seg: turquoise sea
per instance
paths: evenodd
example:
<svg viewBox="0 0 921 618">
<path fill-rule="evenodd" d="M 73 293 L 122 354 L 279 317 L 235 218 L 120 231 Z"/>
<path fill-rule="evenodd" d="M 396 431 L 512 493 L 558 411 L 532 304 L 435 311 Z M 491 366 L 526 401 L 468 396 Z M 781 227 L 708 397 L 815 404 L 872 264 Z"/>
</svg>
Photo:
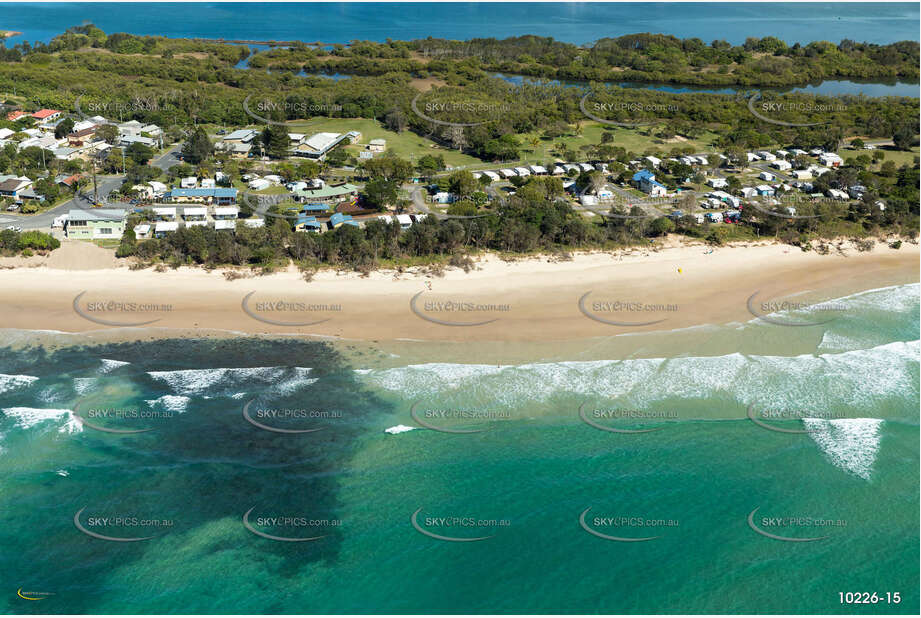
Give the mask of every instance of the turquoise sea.
<svg viewBox="0 0 921 618">
<path fill-rule="evenodd" d="M 907 2 L 734 2 L 721 3 L 589 2 L 425 2 L 399 3 L 373 2 L 259 3 L 200 2 L 168 3 L 135 2 L 4 3 L 2 28 L 23 32 L 27 41 L 46 41 L 72 26 L 91 21 L 105 31 L 167 36 L 262 40 L 294 40 L 346 43 L 352 40 L 419 39 L 428 37 L 458 39 L 537 35 L 577 44 L 591 43 L 597 39 L 641 32 L 664 33 L 684 38 L 699 37 L 707 43 L 718 38 L 740 45 L 748 37 L 776 36 L 790 43 L 823 40 L 838 42 L 845 39 L 881 44 L 918 39 L 919 4 Z"/>
<path fill-rule="evenodd" d="M 509 364 L 465 364 L 419 352 L 324 342 L 251 337 L 148 340 L 97 345 L 67 334 L 3 331 L 0 364 L 0 613 L 515 613 L 918 613 L 919 602 L 919 285 L 871 290 L 839 299 L 838 318 L 821 326 L 797 328 L 754 322 L 623 337 L 585 343 L 586 354 Z M 877 604 L 842 604 L 840 593 L 877 593 Z"/>
</svg>

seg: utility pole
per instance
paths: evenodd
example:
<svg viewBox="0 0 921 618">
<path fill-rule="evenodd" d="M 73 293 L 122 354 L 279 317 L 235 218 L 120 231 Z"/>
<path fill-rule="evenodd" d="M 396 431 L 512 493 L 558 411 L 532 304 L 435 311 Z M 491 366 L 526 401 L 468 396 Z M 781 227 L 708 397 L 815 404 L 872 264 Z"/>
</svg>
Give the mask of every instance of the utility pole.
<svg viewBox="0 0 921 618">
<path fill-rule="evenodd" d="M 98 203 L 98 188 L 96 174 L 96 166 L 95 164 L 96 160 L 95 155 L 92 159 L 92 174 L 94 190 L 94 198 L 93 202 L 94 206 Z"/>
</svg>

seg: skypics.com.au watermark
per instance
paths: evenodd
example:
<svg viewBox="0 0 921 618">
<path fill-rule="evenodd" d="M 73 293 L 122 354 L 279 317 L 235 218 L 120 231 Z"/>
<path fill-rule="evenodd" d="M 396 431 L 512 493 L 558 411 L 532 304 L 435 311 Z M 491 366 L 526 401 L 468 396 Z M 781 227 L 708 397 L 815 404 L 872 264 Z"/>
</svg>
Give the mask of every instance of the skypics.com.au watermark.
<svg viewBox="0 0 921 618">
<path fill-rule="evenodd" d="M 444 433 L 455 434 L 468 434 L 485 432 L 487 428 L 476 428 L 485 423 L 511 419 L 511 412 L 492 409 L 470 408 L 452 408 L 444 407 L 432 408 L 426 407 L 420 402 L 415 402 L 410 409 L 410 416 L 421 427 Z M 460 427 L 452 426 L 456 421 L 461 421 Z"/>
<path fill-rule="evenodd" d="M 97 298 L 82 300 L 88 291 L 83 291 L 73 299 L 72 306 L 75 313 L 83 318 L 101 325 L 120 327 L 142 326 L 158 322 L 161 318 L 154 315 L 171 312 L 174 308 L 172 304 L 159 302 L 148 302 L 125 298 Z M 139 316 L 143 315 L 148 319 L 113 319 L 120 316 Z"/>
<path fill-rule="evenodd" d="M 658 427 L 642 429 L 628 429 L 612 425 L 611 421 L 626 421 L 631 423 L 644 422 L 670 421 L 678 419 L 678 411 L 670 410 L 645 410 L 591 406 L 587 401 L 580 405 L 578 412 L 580 419 L 589 426 L 602 431 L 621 434 L 637 434 L 654 432 L 664 428 Z"/>
<path fill-rule="evenodd" d="M 253 291 L 244 296 L 241 302 L 241 307 L 244 313 L 255 320 L 268 324 L 277 326 L 296 327 L 310 326 L 326 322 L 333 318 L 328 315 L 341 313 L 343 309 L 341 303 L 327 302 L 310 302 L 294 299 L 251 300 L 257 292 Z M 280 317 L 301 318 L 284 320 Z"/>
<path fill-rule="evenodd" d="M 580 99 L 579 106 L 583 114 L 590 119 L 603 124 L 628 128 L 654 124 L 655 120 L 635 117 L 641 114 L 671 114 L 680 111 L 680 106 L 671 103 L 667 104 L 653 103 L 638 100 L 590 101 L 595 93 L 589 91 Z"/>
<path fill-rule="evenodd" d="M 778 426 L 781 424 L 787 424 L 797 421 L 812 420 L 833 420 L 849 418 L 846 414 L 840 411 L 807 410 L 795 409 L 784 409 L 768 408 L 757 412 L 755 403 L 747 407 L 747 418 L 761 428 L 780 433 L 799 434 L 810 433 L 809 429 L 798 429 Z"/>
<path fill-rule="evenodd" d="M 512 305 L 505 303 L 485 303 L 459 298 L 447 300 L 419 300 L 426 290 L 423 290 L 413 296 L 410 301 L 410 309 L 418 318 L 440 325 L 457 327 L 468 326 L 478 326 L 497 321 L 499 315 L 506 314 L 512 310 Z M 449 317 L 481 316 L 485 314 L 498 316 L 486 319 L 462 321 L 443 319 Z M 445 317 L 435 317 L 436 315 Z"/>
<path fill-rule="evenodd" d="M 494 537 L 496 533 L 480 536 L 472 536 L 477 532 L 489 530 L 497 530 L 508 527 L 512 524 L 509 519 L 485 518 L 469 514 L 438 516 L 425 516 L 420 518 L 421 507 L 412 514 L 410 519 L 412 527 L 419 533 L 434 539 L 451 542 L 473 542 L 486 540 Z"/>
<path fill-rule="evenodd" d="M 171 410 L 153 409 L 143 409 L 136 407 L 90 407 L 84 410 L 78 404 L 74 409 L 74 416 L 81 425 L 105 433 L 125 435 L 144 433 L 155 430 L 155 427 L 130 428 L 133 421 L 142 420 L 148 421 L 169 420 L 175 418 L 175 412 Z"/>
<path fill-rule="evenodd" d="M 319 421 L 337 421 L 343 419 L 343 414 L 341 410 L 312 408 L 283 408 L 252 406 L 255 401 L 251 400 L 244 405 L 242 412 L 244 420 L 254 426 L 267 431 L 283 434 L 301 434 L 317 432 L 324 429 L 324 425 L 314 426 Z"/>
<path fill-rule="evenodd" d="M 581 527 L 587 532 L 602 539 L 619 542 L 641 542 L 650 541 L 661 538 L 662 534 L 648 535 L 652 532 L 660 532 L 667 528 L 676 528 L 680 526 L 680 519 L 674 518 L 652 517 L 640 514 L 607 516 L 597 515 L 591 517 L 587 516 L 593 507 L 588 507 L 580 514 L 579 521 Z"/>
<path fill-rule="evenodd" d="M 835 302 L 811 302 L 799 300 L 789 300 L 785 298 L 771 298 L 763 296 L 759 290 L 750 295 L 746 302 L 746 306 L 751 315 L 769 324 L 792 327 L 803 327 L 824 325 L 840 317 L 842 313 L 848 309 L 847 305 Z M 801 318 L 790 315 L 798 313 L 803 314 Z"/>
<path fill-rule="evenodd" d="M 767 101 L 763 99 L 762 93 L 756 92 L 747 100 L 747 108 L 752 115 L 763 122 L 788 127 L 805 127 L 825 125 L 832 122 L 826 118 L 833 113 L 847 111 L 847 105 L 842 103 L 824 104 L 815 101 L 783 100 L 777 100 Z M 806 115 L 816 120 L 808 122 L 785 120 L 783 114 L 795 114 L 799 116 Z"/>
<path fill-rule="evenodd" d="M 252 507 L 242 516 L 243 527 L 254 535 L 267 539 L 280 542 L 292 542 L 296 543 L 318 541 L 328 536 L 336 529 L 342 526 L 342 521 L 334 518 L 316 518 L 299 514 L 280 514 L 251 516 L 256 507 Z M 266 532 L 266 528 L 273 532 Z"/>
<path fill-rule="evenodd" d="M 754 532 L 771 539 L 788 542 L 807 542 L 818 541 L 828 538 L 831 534 L 826 534 L 819 536 L 805 536 L 806 531 L 816 531 L 826 532 L 832 529 L 847 527 L 846 519 L 807 515 L 791 515 L 771 516 L 757 515 L 761 507 L 756 507 L 748 516 L 747 521 L 749 526 Z"/>
<path fill-rule="evenodd" d="M 264 97 L 254 101 L 252 95 L 248 95 L 242 103 L 242 108 L 247 115 L 261 123 L 279 126 L 287 126 L 289 117 L 294 116 L 295 118 L 300 116 L 307 118 L 316 115 L 327 116 L 331 114 L 338 113 L 343 110 L 343 106 L 332 103 L 319 103 L 300 101 L 289 101 L 278 102 L 268 97 Z M 285 118 L 280 120 L 279 116 Z"/>
<path fill-rule="evenodd" d="M 579 298 L 578 307 L 582 314 L 595 321 L 610 325 L 624 327 L 638 327 L 656 324 L 666 321 L 667 317 L 643 321 L 614 319 L 614 316 L 637 316 L 644 315 L 653 316 L 674 313 L 680 310 L 679 305 L 671 303 L 665 303 L 645 302 L 632 299 L 602 299 L 589 301 L 589 297 L 592 293 L 591 289 Z"/>
<path fill-rule="evenodd" d="M 97 539 L 113 542 L 137 542 L 153 539 L 157 534 L 150 535 L 150 531 L 160 533 L 173 527 L 175 522 L 171 519 L 142 517 L 133 514 L 129 515 L 118 514 L 96 515 L 86 517 L 86 523 L 82 523 L 82 515 L 87 507 L 83 507 L 75 513 L 73 519 L 75 526 L 80 532 Z M 144 534 L 148 536 L 133 536 L 138 534 Z"/>
<path fill-rule="evenodd" d="M 426 93 L 419 93 L 411 102 L 410 108 L 415 115 L 434 124 L 450 127 L 464 128 L 478 126 L 499 118 L 513 109 L 512 105 L 508 103 L 499 103 L 492 101 L 481 101 L 459 98 L 443 100 L 419 101 Z"/>
</svg>

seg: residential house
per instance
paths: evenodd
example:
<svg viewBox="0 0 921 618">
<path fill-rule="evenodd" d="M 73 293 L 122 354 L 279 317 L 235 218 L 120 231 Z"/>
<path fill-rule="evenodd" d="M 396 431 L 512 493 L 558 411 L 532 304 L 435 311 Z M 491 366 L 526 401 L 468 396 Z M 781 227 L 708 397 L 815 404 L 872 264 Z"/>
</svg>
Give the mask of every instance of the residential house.
<svg viewBox="0 0 921 618">
<path fill-rule="evenodd" d="M 301 156 L 317 160 L 323 160 L 330 151 L 337 146 L 347 140 L 351 143 L 360 139 L 360 133 L 356 131 L 349 131 L 348 133 L 342 134 L 325 132 L 316 134 L 307 139 L 293 151 L 294 155 Z"/>
<path fill-rule="evenodd" d="M 124 232 L 126 220 L 126 214 L 124 210 L 110 209 L 101 209 L 83 210 L 71 209 L 68 214 L 65 224 L 65 233 L 68 238 L 91 240 L 96 239 L 120 239 Z"/>
<path fill-rule="evenodd" d="M 337 229 L 344 225 L 358 226 L 358 222 L 354 220 L 351 216 L 340 213 L 334 213 L 329 220 L 327 224 L 330 230 Z"/>
<path fill-rule="evenodd" d="M 237 192 L 237 188 L 210 188 L 184 189 L 174 189 L 164 194 L 164 201 L 171 202 L 200 202 L 221 205 L 231 205 L 236 204 Z"/>
<path fill-rule="evenodd" d="M 27 177 L 20 177 L 9 175 L 0 175 L 0 197 L 11 198 L 17 203 L 21 203 L 27 196 L 28 191 L 33 185 L 33 181 Z"/>
<path fill-rule="evenodd" d="M 316 216 L 310 216 L 302 215 L 298 217 L 294 227 L 295 231 L 313 232 L 318 233 L 323 231 L 323 224 L 317 220 Z"/>
<path fill-rule="evenodd" d="M 655 180 L 655 176 L 650 170 L 642 170 L 633 175 L 632 180 L 635 185 L 642 191 L 653 197 L 664 196 L 666 193 L 666 187 Z"/>
<path fill-rule="evenodd" d="M 43 123 L 51 122 L 61 117 L 62 112 L 58 110 L 48 109 L 42 109 L 35 112 L 30 116 L 38 122 Z"/>
<path fill-rule="evenodd" d="M 367 147 L 369 151 L 378 153 L 386 151 L 386 140 L 382 138 L 371 139 Z"/>
<path fill-rule="evenodd" d="M 317 189 L 307 189 L 294 192 L 293 197 L 295 201 L 317 203 L 322 202 L 326 203 L 342 201 L 356 198 L 358 194 L 358 187 L 349 183 L 345 183 L 337 186 L 327 186 Z"/>
</svg>

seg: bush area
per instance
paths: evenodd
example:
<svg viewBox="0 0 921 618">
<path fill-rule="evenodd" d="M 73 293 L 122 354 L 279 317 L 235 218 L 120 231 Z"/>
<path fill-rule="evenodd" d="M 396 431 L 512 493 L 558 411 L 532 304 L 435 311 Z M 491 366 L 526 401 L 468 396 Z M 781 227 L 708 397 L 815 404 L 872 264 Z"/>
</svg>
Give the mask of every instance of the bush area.
<svg viewBox="0 0 921 618">
<path fill-rule="evenodd" d="M 22 254 L 31 255 L 32 251 L 44 252 L 53 250 L 60 247 L 60 241 L 49 234 L 37 231 L 32 231 L 18 232 L 6 229 L 0 232 L 0 254 L 8 256 Z"/>
</svg>

